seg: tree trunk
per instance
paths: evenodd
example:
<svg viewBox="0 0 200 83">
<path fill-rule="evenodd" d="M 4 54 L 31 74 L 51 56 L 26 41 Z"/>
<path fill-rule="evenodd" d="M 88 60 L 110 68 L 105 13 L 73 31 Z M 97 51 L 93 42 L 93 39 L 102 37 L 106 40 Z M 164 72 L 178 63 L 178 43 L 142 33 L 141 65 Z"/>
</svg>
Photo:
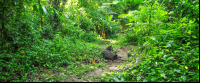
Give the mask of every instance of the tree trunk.
<svg viewBox="0 0 200 83">
<path fill-rule="evenodd" d="M 125 28 L 125 24 L 123 18 L 122 19 L 122 33 L 124 33 Z"/>
</svg>

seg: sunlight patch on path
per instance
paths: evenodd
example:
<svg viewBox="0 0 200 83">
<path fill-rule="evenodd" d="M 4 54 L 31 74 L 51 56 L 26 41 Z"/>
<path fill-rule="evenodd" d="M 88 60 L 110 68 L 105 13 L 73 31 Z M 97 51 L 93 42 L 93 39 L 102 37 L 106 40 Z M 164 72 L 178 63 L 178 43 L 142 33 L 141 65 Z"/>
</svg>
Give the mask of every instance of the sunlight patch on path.
<svg viewBox="0 0 200 83">
<path fill-rule="evenodd" d="M 100 40 L 109 41 L 111 43 L 116 43 L 116 40 L 108 39 L 104 39 L 100 38 Z"/>
<path fill-rule="evenodd" d="M 109 41 L 111 42 L 109 43 L 116 43 L 116 40 L 106 39 L 104 40 Z"/>
</svg>

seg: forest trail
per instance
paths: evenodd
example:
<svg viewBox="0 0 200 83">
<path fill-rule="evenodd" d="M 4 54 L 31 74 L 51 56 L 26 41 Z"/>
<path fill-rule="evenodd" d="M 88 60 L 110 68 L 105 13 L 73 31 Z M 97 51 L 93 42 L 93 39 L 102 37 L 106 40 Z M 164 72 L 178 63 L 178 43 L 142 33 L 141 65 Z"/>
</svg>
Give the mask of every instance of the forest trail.
<svg viewBox="0 0 200 83">
<path fill-rule="evenodd" d="M 92 71 L 86 73 L 81 77 L 76 76 L 68 77 L 67 83 L 68 82 L 95 82 L 99 81 L 99 80 L 103 75 L 114 73 L 119 73 L 115 71 L 118 70 L 125 68 L 123 67 L 119 67 L 123 64 L 129 64 L 131 63 L 127 61 L 128 57 L 128 53 L 127 52 L 132 49 L 136 49 L 138 47 L 136 46 L 125 46 L 123 47 L 115 49 L 117 50 L 117 53 L 116 54 L 121 58 L 119 58 L 115 60 L 111 63 L 111 60 L 107 60 L 107 64 L 104 65 L 106 66 L 98 68 Z M 103 42 L 105 43 L 101 44 L 102 47 L 107 44 L 109 44 L 109 42 Z M 134 65 L 132 64 L 130 65 L 129 66 L 129 67 Z"/>
<path fill-rule="evenodd" d="M 34 77 L 40 80 L 42 79 L 44 75 L 47 75 L 43 78 L 46 80 L 50 80 L 53 77 L 61 78 L 60 79 L 56 81 L 61 82 L 99 82 L 102 77 L 102 76 L 106 76 L 108 74 L 114 74 L 121 73 L 128 68 L 132 67 L 132 66 L 136 64 L 132 64 L 137 62 L 137 59 L 136 62 L 132 62 L 128 61 L 129 55 L 128 56 L 128 51 L 131 50 L 131 55 L 132 54 L 138 53 L 135 50 L 139 46 L 124 46 L 120 48 L 116 48 L 112 47 L 115 52 L 112 53 L 116 53 L 120 58 L 119 58 L 115 60 L 111 63 L 112 60 L 107 60 L 106 58 L 106 63 L 101 67 L 99 67 L 93 70 L 89 70 L 87 71 L 82 75 L 78 76 L 74 74 L 66 75 L 65 72 L 69 72 L 72 70 L 67 70 L 67 68 L 65 67 L 63 67 L 63 70 L 50 70 L 52 69 L 46 70 L 40 69 Z M 115 40 L 114 42 L 107 41 L 100 45 L 102 47 L 101 51 L 106 50 L 102 48 L 106 46 L 106 45 L 110 45 L 110 43 L 115 43 Z M 136 58 L 140 58 L 138 57 L 133 57 Z M 134 49 L 134 52 L 133 50 L 131 49 Z M 35 82 L 35 80 L 32 81 Z M 81 69 L 80 71 L 82 71 Z"/>
</svg>

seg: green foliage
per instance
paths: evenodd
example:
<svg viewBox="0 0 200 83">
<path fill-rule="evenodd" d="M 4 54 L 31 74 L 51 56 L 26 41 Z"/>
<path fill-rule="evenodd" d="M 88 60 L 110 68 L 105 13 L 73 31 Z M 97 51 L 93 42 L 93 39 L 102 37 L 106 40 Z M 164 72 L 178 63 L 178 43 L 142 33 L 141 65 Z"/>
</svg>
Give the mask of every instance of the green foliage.
<svg viewBox="0 0 200 83">
<path fill-rule="evenodd" d="M 144 5 L 140 5 L 140 11 L 133 11 L 128 14 L 122 14 L 118 17 L 125 18 L 129 19 L 130 25 L 134 24 L 133 25 L 128 32 L 121 36 L 120 37 L 118 44 L 134 44 L 133 41 L 139 44 L 141 49 L 138 50 L 144 52 L 138 55 L 146 55 L 141 57 L 142 59 L 141 63 L 132 68 L 125 71 L 125 74 L 117 74 L 109 78 L 104 76 L 102 81 L 116 81 L 114 82 L 121 81 L 118 79 L 126 79 L 122 82 L 130 81 L 139 82 L 167 82 L 165 81 L 172 82 L 198 82 L 199 80 L 199 42 L 199 34 L 198 29 L 199 31 L 199 26 L 196 19 L 191 19 L 191 15 L 187 15 L 186 13 L 180 13 L 185 16 L 178 17 L 176 16 L 172 16 L 172 13 L 167 13 L 164 8 L 163 5 L 155 1 L 149 1 Z M 192 3 L 193 2 L 188 2 L 184 0 L 181 1 L 185 2 L 184 5 L 188 5 L 184 11 L 185 12 L 191 8 L 196 8 L 198 5 L 196 1 Z M 194 14 L 195 18 L 197 15 L 197 19 L 199 19 L 197 13 Z M 173 20 L 167 20 L 173 17 Z M 118 78 L 118 75 L 121 75 L 121 78 Z M 177 14 L 181 12 L 175 11 Z M 180 8 L 180 4 L 177 4 Z M 176 2 L 173 3 L 178 3 L 178 1 Z M 197 5 L 190 5 L 195 4 Z M 194 9 L 197 10 L 199 9 Z"/>
<path fill-rule="evenodd" d="M 94 57 L 98 58 L 102 57 L 100 55 L 100 50 L 99 52 L 100 47 L 96 45 L 87 43 L 76 39 L 73 41 L 66 37 L 61 37 L 58 33 L 54 38 L 53 40 L 48 40 L 44 39 L 41 41 L 37 42 L 37 45 L 32 45 L 30 49 L 25 48 L 27 47 L 21 48 L 21 53 L 15 53 L 8 55 L 8 54 L 4 57 L 10 57 L 10 60 L 12 61 L 5 61 L 7 62 L 1 61 L 3 68 L 1 67 L 2 68 L 4 72 L 2 72 L 1 76 L 4 77 L 8 77 L 6 78 L 1 78 L 2 81 L 9 81 L 13 73 L 19 73 L 19 77 L 20 77 L 25 75 L 24 74 L 28 71 L 30 71 L 36 67 L 45 68 L 54 68 L 63 67 L 71 65 L 75 62 L 84 60 L 85 59 L 89 59 Z M 6 55 L 4 54 L 0 55 L 2 56 Z M 26 81 L 22 79 L 21 79 L 21 81 Z M 6 72 L 11 72 L 7 74 Z M 13 78 L 15 79 L 18 78 L 18 77 Z"/>
<path fill-rule="evenodd" d="M 83 75 L 86 72 L 95 69 L 96 67 L 103 66 L 103 63 L 98 63 L 91 64 L 92 59 L 100 60 L 101 56 L 100 46 L 94 43 L 102 42 L 99 35 L 105 32 L 107 38 L 113 38 L 118 37 L 118 45 L 139 45 L 138 49 L 139 53 L 131 55 L 132 57 L 128 60 L 134 65 L 138 56 L 141 58 L 141 62 L 128 69 L 122 74 L 111 74 L 103 77 L 100 81 L 107 82 L 127 82 L 131 81 L 138 82 L 162 82 L 166 81 L 171 82 L 199 82 L 199 0 L 145 0 L 147 1 L 141 0 L 32 0 L 28 1 L 20 0 L 1 0 L 0 3 L 0 25 L 0 82 L 19 82 L 58 81 L 62 78 L 47 74 L 42 74 L 38 80 L 37 75 L 40 70 L 51 69 L 55 69 L 55 70 L 66 67 L 70 71 L 66 71 L 65 74 Z M 124 21 L 124 25 L 126 26 L 126 30 L 123 30 L 124 34 L 121 34 L 121 17 Z M 80 69 L 83 71 L 76 72 Z"/>
<path fill-rule="evenodd" d="M 67 1 L 69 0 L 48 0 L 40 1 L 42 0 L 26 1 L 16 0 L 12 1 L 6 0 L 2 0 L 4 1 L 0 1 L 1 9 L 0 8 L 1 13 L 0 38 L 0 64 L 1 62 L 0 69 L 0 73 L 1 78 L 0 79 L 2 82 L 17 81 L 17 82 L 24 81 L 48 81 L 50 80 L 45 80 L 46 74 L 42 80 L 38 80 L 33 74 L 37 73 L 38 69 L 57 69 L 60 67 L 68 67 L 73 65 L 76 66 L 81 62 L 87 60 L 91 61 L 91 58 L 100 59 L 100 47 L 96 44 L 92 44 L 87 42 L 96 42 L 98 35 L 95 31 L 95 26 L 93 25 L 99 23 L 93 20 L 98 20 L 101 14 L 98 10 L 98 7 L 95 2 L 87 4 L 86 8 L 78 6 L 79 2 L 75 3 L 79 0 Z M 52 78 L 52 81 L 57 81 L 57 78 Z M 92 9 L 87 8 L 92 6 Z M 67 8 L 64 6 L 67 5 Z M 85 3 L 89 1 L 83 2 Z M 111 21 L 111 17 L 109 21 Z"/>
</svg>

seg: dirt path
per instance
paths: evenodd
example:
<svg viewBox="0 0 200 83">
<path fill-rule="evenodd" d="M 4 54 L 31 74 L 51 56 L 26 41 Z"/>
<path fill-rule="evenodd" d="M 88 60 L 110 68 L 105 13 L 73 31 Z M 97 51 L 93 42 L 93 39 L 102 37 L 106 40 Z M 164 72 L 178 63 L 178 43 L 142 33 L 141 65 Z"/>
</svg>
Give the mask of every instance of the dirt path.
<svg viewBox="0 0 200 83">
<path fill-rule="evenodd" d="M 99 80 L 103 74 L 104 76 L 106 72 L 107 73 L 109 74 L 114 73 L 118 73 L 114 71 L 121 69 L 120 67 L 117 67 L 126 62 L 127 62 L 128 54 L 127 52 L 133 48 L 134 49 L 138 48 L 136 47 L 138 46 L 124 46 L 126 47 L 122 47 L 117 49 L 117 53 L 116 54 L 120 57 L 122 57 L 117 59 L 111 63 L 111 60 L 107 60 L 107 65 L 106 63 L 105 67 L 97 68 L 97 69 L 90 72 L 85 73 L 83 76 L 84 77 L 78 77 L 76 76 L 69 78 L 67 82 L 95 82 L 99 81 Z M 106 42 L 101 45 L 102 46 L 103 46 L 109 43 L 110 42 Z"/>
<path fill-rule="evenodd" d="M 127 67 L 131 67 L 133 66 L 132 62 L 129 62 L 127 61 L 128 57 L 128 51 L 132 49 L 136 49 L 138 47 L 136 46 L 123 46 L 125 47 L 117 48 L 112 48 L 116 51 L 112 53 L 116 53 L 118 55 L 118 59 L 114 60 L 111 64 L 111 60 L 107 60 L 106 62 L 107 63 L 103 65 L 103 67 L 96 68 L 95 70 L 86 72 L 85 71 L 84 75 L 77 76 L 74 74 L 69 75 L 65 75 L 65 72 L 71 71 L 72 70 L 67 70 L 64 66 L 62 70 L 56 70 L 48 69 L 50 70 L 44 69 L 46 70 L 41 69 L 38 71 L 37 71 L 35 76 L 33 77 L 36 78 L 39 80 L 43 79 L 48 80 L 52 79 L 52 77 L 59 78 L 61 78 L 60 79 L 56 81 L 63 82 L 99 82 L 103 75 L 104 76 L 108 74 L 111 74 L 116 73 L 114 74 L 120 73 L 116 71 L 119 70 L 123 70 L 127 68 Z M 114 43 L 117 41 L 109 40 L 105 40 L 107 41 L 102 44 L 99 46 L 105 47 L 105 45 L 110 45 L 110 43 Z M 134 53 L 138 51 L 136 51 L 131 51 L 131 53 Z M 37 80 L 33 80 L 34 83 Z M 45 77 L 43 76 L 46 75 Z M 54 79 L 53 81 L 55 81 Z M 136 61 L 137 63 L 137 60 Z"/>
</svg>

